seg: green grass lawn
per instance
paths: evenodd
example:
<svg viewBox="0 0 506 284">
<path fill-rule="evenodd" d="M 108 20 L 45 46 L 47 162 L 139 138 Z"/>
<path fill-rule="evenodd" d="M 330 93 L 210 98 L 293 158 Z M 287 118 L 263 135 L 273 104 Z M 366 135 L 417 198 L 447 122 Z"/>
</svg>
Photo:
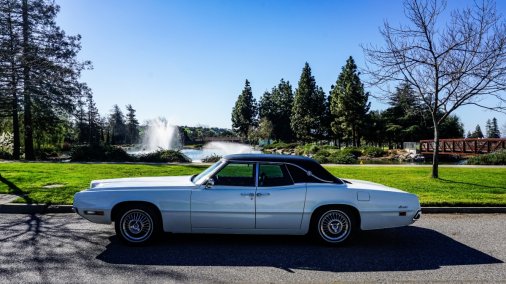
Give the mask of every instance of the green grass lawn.
<svg viewBox="0 0 506 284">
<path fill-rule="evenodd" d="M 353 179 L 362 179 L 387 185 L 417 194 L 424 206 L 444 205 L 453 206 L 506 206 L 506 168 L 440 168 L 440 179 L 430 179 L 431 167 L 369 166 L 325 166 L 331 173 L 339 177 Z M 21 194 L 26 193 L 25 197 L 20 198 L 15 202 L 62 204 L 72 204 L 73 193 L 87 188 L 91 180 L 108 178 L 175 175 L 190 175 L 198 173 L 208 166 L 198 165 L 155 165 L 121 164 L 82 164 L 60 163 L 19 163 L 0 163 L 0 193 L 12 193 Z M 54 188 L 43 188 L 44 186 L 57 184 L 63 186 Z"/>
</svg>

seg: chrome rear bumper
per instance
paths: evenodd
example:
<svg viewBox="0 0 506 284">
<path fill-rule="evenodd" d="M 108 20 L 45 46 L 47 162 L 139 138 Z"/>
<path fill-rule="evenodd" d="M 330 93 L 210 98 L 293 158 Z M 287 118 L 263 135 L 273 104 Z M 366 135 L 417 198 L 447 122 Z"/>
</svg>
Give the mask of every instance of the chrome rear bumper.
<svg viewBox="0 0 506 284">
<path fill-rule="evenodd" d="M 413 218 L 413 221 L 416 221 L 420 219 L 422 214 L 421 209 L 420 208 L 415 214 Z"/>
</svg>

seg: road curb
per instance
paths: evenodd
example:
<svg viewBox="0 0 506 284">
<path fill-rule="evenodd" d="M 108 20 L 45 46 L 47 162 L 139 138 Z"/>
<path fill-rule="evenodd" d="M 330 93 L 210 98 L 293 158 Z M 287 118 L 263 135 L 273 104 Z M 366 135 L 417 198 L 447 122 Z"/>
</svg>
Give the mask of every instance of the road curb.
<svg viewBox="0 0 506 284">
<path fill-rule="evenodd" d="M 422 207 L 422 213 L 427 214 L 432 214 L 455 213 L 466 213 L 473 214 L 502 213 L 506 213 L 506 207 Z"/>
<path fill-rule="evenodd" d="M 8 203 L 6 204 L 0 204 L 0 213 L 21 214 L 34 214 L 57 213 L 72 213 L 72 205 L 58 205 L 36 204 L 35 205 L 29 204 L 24 204 Z M 422 214 L 449 214 L 454 213 L 481 214 L 506 213 L 506 207 L 422 207 Z"/>
<path fill-rule="evenodd" d="M 72 205 L 58 205 L 36 204 L 22 204 L 8 203 L 6 204 L 0 204 L 0 213 L 21 214 L 34 214 L 55 213 L 72 213 Z"/>
</svg>

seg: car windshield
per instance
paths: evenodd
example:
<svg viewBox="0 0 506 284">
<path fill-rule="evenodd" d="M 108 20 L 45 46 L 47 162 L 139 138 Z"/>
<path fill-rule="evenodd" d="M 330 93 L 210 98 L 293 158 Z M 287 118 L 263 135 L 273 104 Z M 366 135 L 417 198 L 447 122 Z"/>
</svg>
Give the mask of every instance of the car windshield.
<svg viewBox="0 0 506 284">
<path fill-rule="evenodd" d="M 212 165 L 201 173 L 196 176 L 192 178 L 192 182 L 196 184 L 200 184 L 201 183 L 206 179 L 207 179 L 210 174 L 218 167 L 224 163 L 224 162 L 225 161 L 221 160 Z"/>
</svg>

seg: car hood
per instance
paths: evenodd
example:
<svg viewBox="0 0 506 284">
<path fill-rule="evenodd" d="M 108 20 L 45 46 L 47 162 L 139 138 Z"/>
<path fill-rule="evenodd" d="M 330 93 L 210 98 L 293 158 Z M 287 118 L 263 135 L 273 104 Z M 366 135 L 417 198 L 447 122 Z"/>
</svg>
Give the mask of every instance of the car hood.
<svg viewBox="0 0 506 284">
<path fill-rule="evenodd" d="M 114 188 L 141 188 L 164 187 L 185 187 L 196 186 L 191 180 L 191 176 L 168 176 L 166 177 L 149 177 L 127 178 L 109 179 L 99 180 L 95 180 L 90 183 L 90 190 L 105 188 L 109 189 Z"/>
<path fill-rule="evenodd" d="M 346 181 L 348 181 L 352 184 L 347 184 L 347 187 L 351 189 L 362 190 L 387 191 L 390 192 L 404 192 L 405 194 L 405 191 L 390 187 L 380 184 L 367 181 L 360 180 L 346 179 Z"/>
</svg>

